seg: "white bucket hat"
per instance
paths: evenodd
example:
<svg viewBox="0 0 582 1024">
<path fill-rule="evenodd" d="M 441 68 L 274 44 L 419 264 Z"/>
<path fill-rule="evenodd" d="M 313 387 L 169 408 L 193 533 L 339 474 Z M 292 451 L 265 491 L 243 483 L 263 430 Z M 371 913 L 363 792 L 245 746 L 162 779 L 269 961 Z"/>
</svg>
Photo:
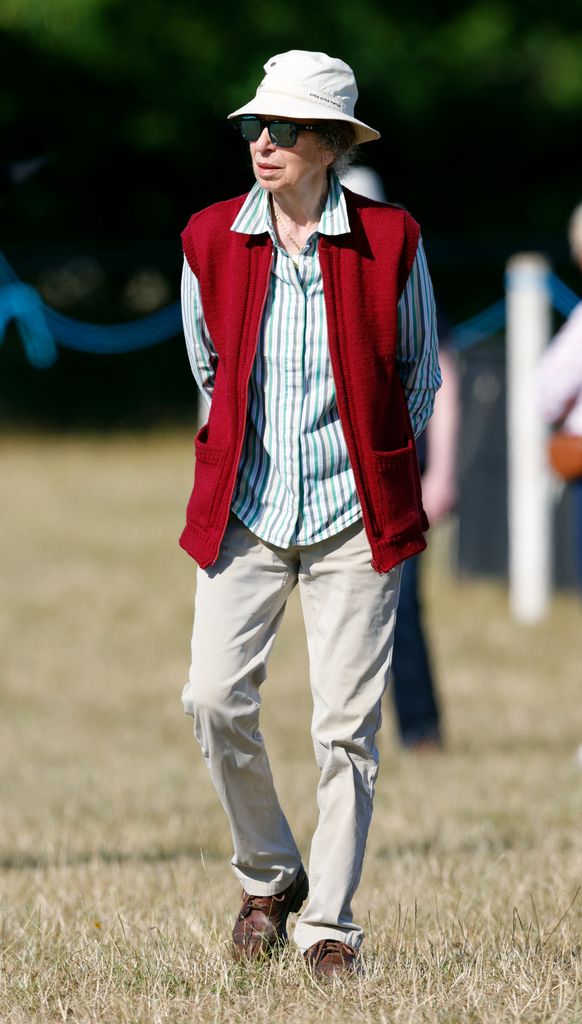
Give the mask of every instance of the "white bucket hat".
<svg viewBox="0 0 582 1024">
<path fill-rule="evenodd" d="M 380 133 L 354 117 L 354 109 L 358 94 L 354 73 L 350 67 L 340 59 L 330 57 L 325 53 L 300 50 L 293 50 L 271 57 L 264 66 L 265 76 L 259 85 L 254 99 L 227 116 L 232 119 L 244 114 L 269 115 L 288 118 L 306 118 L 347 122 L 354 127 L 356 144 L 379 139 Z"/>
</svg>

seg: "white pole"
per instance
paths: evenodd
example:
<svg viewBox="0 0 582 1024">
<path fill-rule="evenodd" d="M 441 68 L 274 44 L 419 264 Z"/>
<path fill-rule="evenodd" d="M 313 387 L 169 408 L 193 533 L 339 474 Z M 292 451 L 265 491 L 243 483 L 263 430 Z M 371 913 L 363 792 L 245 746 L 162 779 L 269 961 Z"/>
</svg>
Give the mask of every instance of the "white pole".
<svg viewBox="0 0 582 1024">
<path fill-rule="evenodd" d="M 546 615 L 551 587 L 552 564 L 551 523 L 551 480 L 546 458 L 546 443 L 547 433 L 535 401 L 534 375 L 542 354 L 550 338 L 551 324 L 551 309 L 548 282 L 550 268 L 546 259 L 536 253 L 522 253 L 509 260 L 506 274 L 508 437 L 509 583 L 509 599 L 511 614 L 517 621 L 530 624 L 540 621 Z"/>
</svg>

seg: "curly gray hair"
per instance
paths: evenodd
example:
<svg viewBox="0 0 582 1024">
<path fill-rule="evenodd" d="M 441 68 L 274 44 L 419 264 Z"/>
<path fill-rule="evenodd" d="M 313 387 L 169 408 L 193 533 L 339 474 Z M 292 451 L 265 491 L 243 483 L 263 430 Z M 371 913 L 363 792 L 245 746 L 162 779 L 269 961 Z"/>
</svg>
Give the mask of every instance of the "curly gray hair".
<svg viewBox="0 0 582 1024">
<path fill-rule="evenodd" d="M 331 120 L 318 122 L 318 128 L 317 137 L 320 148 L 333 155 L 333 161 L 330 166 L 340 177 L 352 163 L 359 149 L 354 143 L 354 131 L 350 123 Z"/>
</svg>

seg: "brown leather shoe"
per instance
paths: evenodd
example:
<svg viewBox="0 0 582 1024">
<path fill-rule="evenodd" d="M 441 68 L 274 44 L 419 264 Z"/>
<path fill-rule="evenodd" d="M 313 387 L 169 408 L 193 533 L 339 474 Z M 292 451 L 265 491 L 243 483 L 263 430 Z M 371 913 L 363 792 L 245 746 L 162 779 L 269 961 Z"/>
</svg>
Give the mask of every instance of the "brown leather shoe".
<svg viewBox="0 0 582 1024">
<path fill-rule="evenodd" d="M 303 955 L 309 969 L 318 977 L 332 977 L 347 973 L 355 973 L 357 953 L 355 949 L 338 940 L 323 939 L 308 948 Z"/>
<path fill-rule="evenodd" d="M 289 887 L 279 894 L 268 896 L 253 896 L 243 890 L 242 895 L 243 902 L 233 929 L 234 954 L 236 958 L 260 959 L 271 954 L 275 947 L 285 944 L 288 940 L 286 924 L 289 913 L 297 913 L 308 894 L 308 878 L 302 865 L 296 877 Z"/>
</svg>

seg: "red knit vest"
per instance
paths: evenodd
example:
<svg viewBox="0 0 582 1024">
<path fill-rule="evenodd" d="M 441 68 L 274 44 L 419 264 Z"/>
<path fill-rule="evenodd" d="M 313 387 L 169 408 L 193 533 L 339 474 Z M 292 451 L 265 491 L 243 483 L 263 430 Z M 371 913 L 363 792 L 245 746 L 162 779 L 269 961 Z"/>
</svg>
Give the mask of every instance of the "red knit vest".
<svg viewBox="0 0 582 1024">
<path fill-rule="evenodd" d="M 396 365 L 398 302 L 415 258 L 420 227 L 406 211 L 357 196 L 345 189 L 351 233 L 319 238 L 318 247 L 326 308 L 329 348 L 341 422 L 354 475 L 374 568 L 382 573 L 427 547 L 422 533 L 429 525 L 422 508 L 419 470 L 409 415 Z M 204 569 L 217 559 L 227 524 L 245 432 L 248 387 L 271 271 L 273 248 L 269 234 L 247 235 L 229 230 L 246 197 L 242 196 L 207 208 L 191 218 L 181 236 L 186 259 L 199 280 L 205 321 L 219 357 L 209 418 L 195 439 L 195 478 L 180 544 Z"/>
</svg>

